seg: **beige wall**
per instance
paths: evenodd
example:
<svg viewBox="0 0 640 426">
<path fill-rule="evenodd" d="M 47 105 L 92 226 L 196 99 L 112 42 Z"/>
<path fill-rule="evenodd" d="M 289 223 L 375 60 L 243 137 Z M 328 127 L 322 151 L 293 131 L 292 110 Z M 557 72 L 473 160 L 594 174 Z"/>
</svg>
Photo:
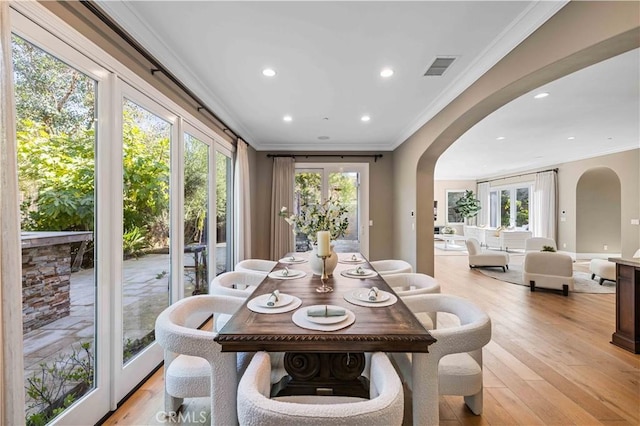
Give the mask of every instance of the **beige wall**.
<svg viewBox="0 0 640 426">
<path fill-rule="evenodd" d="M 560 249 L 574 253 L 579 252 L 576 241 L 578 233 L 585 234 L 591 231 L 586 225 L 583 229 L 578 229 L 576 188 L 579 180 L 587 171 L 603 167 L 610 169 L 615 173 L 620 181 L 620 191 L 621 195 L 620 206 L 620 246 L 622 255 L 630 258 L 640 246 L 640 226 L 631 224 L 631 220 L 640 218 L 640 149 L 618 153 L 558 165 L 559 201 L 559 211 L 566 211 L 566 222 L 559 222 L 558 233 L 558 245 Z M 608 216 L 602 212 L 604 220 Z M 589 207 L 598 210 L 596 205 Z M 598 239 L 599 232 L 593 237 Z M 606 241 L 599 241 L 602 246 Z M 604 250 L 599 250 L 594 253 L 600 253 Z M 612 242 L 609 246 L 616 246 Z M 614 251 L 611 247 L 609 251 Z"/>
<path fill-rule="evenodd" d="M 375 225 L 369 228 L 369 259 L 374 260 L 390 258 L 392 254 L 392 247 L 390 243 L 393 239 L 393 205 L 396 200 L 393 190 L 393 153 L 386 152 L 376 161 L 370 157 L 348 157 L 342 158 L 330 156 L 322 157 L 305 158 L 305 154 L 314 155 L 320 155 L 324 153 L 312 153 L 270 152 L 274 154 L 297 154 L 299 162 L 356 163 L 368 162 L 369 166 L 369 217 Z M 267 152 L 258 151 L 256 155 L 256 166 L 251 170 L 255 172 L 255 189 L 252 189 L 254 204 L 252 218 L 254 220 L 252 244 L 253 257 L 269 259 L 269 248 L 271 215 L 275 214 L 271 205 L 272 159 L 267 157 Z M 366 155 L 370 153 L 346 153 L 342 155 Z"/>
<path fill-rule="evenodd" d="M 640 43 L 640 5 L 636 2 L 570 2 L 477 81 L 422 127 L 395 151 L 394 162 L 394 191 L 396 195 L 394 230 L 394 257 L 404 259 L 412 263 L 417 271 L 433 274 L 433 175 L 435 164 L 439 156 L 466 131 L 492 112 L 514 99 L 542 85 L 588 66 L 638 47 Z M 406 212 L 415 210 L 416 218 L 406 217 Z"/>
</svg>

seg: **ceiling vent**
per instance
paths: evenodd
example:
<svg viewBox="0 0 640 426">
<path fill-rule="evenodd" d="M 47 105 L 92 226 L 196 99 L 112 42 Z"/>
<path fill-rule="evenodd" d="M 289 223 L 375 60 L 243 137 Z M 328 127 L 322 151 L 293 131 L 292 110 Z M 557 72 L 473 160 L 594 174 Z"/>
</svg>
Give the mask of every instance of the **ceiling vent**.
<svg viewBox="0 0 640 426">
<path fill-rule="evenodd" d="M 425 73 L 424 76 L 442 76 L 454 61 L 457 58 L 453 57 L 437 57 Z"/>
</svg>

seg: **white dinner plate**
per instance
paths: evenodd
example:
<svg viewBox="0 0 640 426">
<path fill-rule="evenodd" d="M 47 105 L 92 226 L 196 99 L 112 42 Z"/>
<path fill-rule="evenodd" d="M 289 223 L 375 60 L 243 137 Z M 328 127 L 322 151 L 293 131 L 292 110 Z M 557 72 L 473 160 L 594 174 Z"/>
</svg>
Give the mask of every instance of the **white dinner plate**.
<svg viewBox="0 0 640 426">
<path fill-rule="evenodd" d="M 324 309 L 325 305 L 316 305 L 305 308 L 305 318 L 310 322 L 318 324 L 336 324 L 341 322 L 347 319 L 348 316 L 346 308 L 345 310 L 345 314 L 340 316 L 330 316 L 326 317 L 322 316 L 320 317 L 310 316 L 306 314 L 306 311 L 310 309 Z M 331 305 L 326 306 L 330 309 L 344 309 L 343 307 Z"/>
<path fill-rule="evenodd" d="M 301 277 L 305 275 L 304 271 L 289 269 L 287 275 L 284 274 L 285 269 L 281 269 L 281 270 L 274 271 L 268 274 L 270 278 L 292 279 Z"/>
<path fill-rule="evenodd" d="M 272 293 L 268 293 L 257 297 L 256 303 L 260 306 L 266 308 L 279 308 L 288 305 L 294 300 L 292 295 L 284 294 L 280 293 L 278 299 L 273 306 L 268 306 L 267 303 Z"/>
<path fill-rule="evenodd" d="M 347 275 L 351 277 L 369 277 L 374 276 L 378 273 L 370 269 L 362 268 L 363 273 L 359 273 L 358 274 L 357 269 L 348 270 L 344 272 Z"/>
<path fill-rule="evenodd" d="M 280 263 L 290 264 L 294 264 L 303 263 L 307 262 L 308 260 L 304 258 L 298 257 L 292 256 L 294 257 L 287 257 L 280 259 L 279 260 Z"/>
<path fill-rule="evenodd" d="M 346 257 L 344 258 L 339 259 L 340 264 L 341 263 L 350 264 L 356 264 L 363 263 L 366 261 L 362 258 L 358 258 Z"/>
<path fill-rule="evenodd" d="M 362 301 L 373 303 L 379 303 L 384 302 L 390 299 L 390 294 L 384 291 L 378 290 L 378 296 L 376 300 L 370 300 L 369 295 L 370 289 L 358 289 L 353 292 L 354 297 Z"/>
</svg>

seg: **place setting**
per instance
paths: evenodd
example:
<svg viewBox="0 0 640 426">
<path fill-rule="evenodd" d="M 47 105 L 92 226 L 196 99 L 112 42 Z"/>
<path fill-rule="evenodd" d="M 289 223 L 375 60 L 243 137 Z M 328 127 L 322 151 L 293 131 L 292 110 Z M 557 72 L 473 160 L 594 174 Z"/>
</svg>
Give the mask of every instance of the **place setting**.
<svg viewBox="0 0 640 426">
<path fill-rule="evenodd" d="M 335 331 L 347 327 L 355 322 L 355 314 L 351 311 L 340 306 L 334 305 L 314 305 L 298 309 L 292 316 L 292 321 L 298 326 L 307 329 L 322 331 Z"/>
<path fill-rule="evenodd" d="M 281 293 L 277 289 L 271 293 L 267 293 L 256 297 L 247 302 L 247 308 L 254 312 L 271 314 L 288 312 L 298 308 L 302 302 L 300 298 L 292 295 Z"/>
<path fill-rule="evenodd" d="M 397 302 L 397 296 L 389 292 L 381 290 L 376 287 L 372 287 L 370 288 L 362 288 L 348 291 L 342 295 L 347 302 L 360 306 L 369 307 L 384 307 L 392 305 Z"/>
<path fill-rule="evenodd" d="M 353 256 L 347 257 L 343 257 L 338 260 L 339 263 L 346 264 L 356 264 L 365 263 L 365 259 L 360 256 L 356 254 L 351 255 Z"/>
<path fill-rule="evenodd" d="M 285 264 L 300 264 L 308 262 L 308 259 L 304 258 L 305 257 L 300 257 L 293 255 L 292 256 L 288 256 L 281 259 L 280 258 L 278 262 Z"/>
<path fill-rule="evenodd" d="M 376 276 L 377 272 L 371 269 L 365 268 L 358 266 L 357 268 L 353 269 L 346 270 L 341 272 L 341 276 L 342 275 L 349 278 L 368 278 Z"/>
<path fill-rule="evenodd" d="M 306 276 L 306 272 L 286 267 L 285 268 L 278 270 L 270 272 L 268 275 L 269 278 L 278 279 L 297 279 Z"/>
</svg>

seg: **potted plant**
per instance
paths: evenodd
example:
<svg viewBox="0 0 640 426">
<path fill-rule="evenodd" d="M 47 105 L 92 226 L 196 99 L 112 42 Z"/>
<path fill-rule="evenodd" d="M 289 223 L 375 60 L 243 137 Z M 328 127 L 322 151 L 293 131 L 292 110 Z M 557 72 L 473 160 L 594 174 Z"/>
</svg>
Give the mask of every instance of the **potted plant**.
<svg viewBox="0 0 640 426">
<path fill-rule="evenodd" d="M 476 217 L 480 209 L 481 209 L 479 200 L 475 198 L 475 196 L 472 190 L 466 190 L 464 195 L 456 202 L 455 211 L 462 216 L 467 224 L 471 218 Z"/>
</svg>

